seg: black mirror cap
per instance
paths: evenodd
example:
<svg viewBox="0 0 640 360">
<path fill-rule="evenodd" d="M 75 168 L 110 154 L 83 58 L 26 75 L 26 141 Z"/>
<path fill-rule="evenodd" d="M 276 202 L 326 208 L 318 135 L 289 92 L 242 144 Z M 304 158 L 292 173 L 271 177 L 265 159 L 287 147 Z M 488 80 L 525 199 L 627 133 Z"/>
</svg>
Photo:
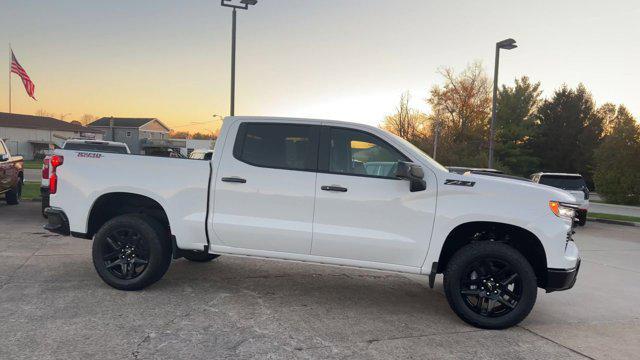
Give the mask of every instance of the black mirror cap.
<svg viewBox="0 0 640 360">
<path fill-rule="evenodd" d="M 396 173 L 396 177 L 410 181 L 410 191 L 414 192 L 426 190 L 426 181 L 422 178 L 424 178 L 424 170 L 418 165 L 408 162 L 399 161 L 397 165 Z"/>
<path fill-rule="evenodd" d="M 399 161 L 397 164 L 396 173 L 396 177 L 404 179 L 420 179 L 424 178 L 424 172 L 422 168 L 418 165 L 409 162 Z"/>
</svg>

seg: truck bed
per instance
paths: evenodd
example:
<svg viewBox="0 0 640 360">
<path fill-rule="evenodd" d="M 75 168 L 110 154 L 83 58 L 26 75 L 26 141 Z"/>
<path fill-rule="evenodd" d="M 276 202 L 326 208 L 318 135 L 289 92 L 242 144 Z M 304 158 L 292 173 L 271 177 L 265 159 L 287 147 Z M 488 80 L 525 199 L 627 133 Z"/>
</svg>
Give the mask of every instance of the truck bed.
<svg viewBox="0 0 640 360">
<path fill-rule="evenodd" d="M 166 210 L 168 218 L 178 220 L 170 223 L 171 231 L 180 247 L 184 249 L 201 249 L 207 244 L 205 227 L 207 210 L 207 198 L 211 167 L 211 162 L 197 160 L 92 152 L 65 150 L 56 150 L 55 154 L 65 157 L 62 165 L 56 169 L 59 179 L 57 193 L 51 196 L 51 206 L 55 208 L 57 204 L 65 204 L 65 211 L 69 219 L 69 227 L 71 232 L 82 234 L 87 233 L 88 220 L 95 203 L 102 196 L 117 193 L 132 193 L 145 196 L 157 202 Z"/>
</svg>

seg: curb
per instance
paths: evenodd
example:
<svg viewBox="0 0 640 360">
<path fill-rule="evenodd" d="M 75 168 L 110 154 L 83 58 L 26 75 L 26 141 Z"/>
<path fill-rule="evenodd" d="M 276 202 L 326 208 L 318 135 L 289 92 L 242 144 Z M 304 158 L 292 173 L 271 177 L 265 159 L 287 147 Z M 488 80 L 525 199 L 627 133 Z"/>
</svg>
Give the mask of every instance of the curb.
<svg viewBox="0 0 640 360">
<path fill-rule="evenodd" d="M 589 221 L 603 223 L 617 225 L 627 226 L 636 227 L 640 227 L 640 223 L 632 222 L 628 221 L 614 220 L 607 219 L 593 218 L 588 217 L 587 220 Z"/>
</svg>

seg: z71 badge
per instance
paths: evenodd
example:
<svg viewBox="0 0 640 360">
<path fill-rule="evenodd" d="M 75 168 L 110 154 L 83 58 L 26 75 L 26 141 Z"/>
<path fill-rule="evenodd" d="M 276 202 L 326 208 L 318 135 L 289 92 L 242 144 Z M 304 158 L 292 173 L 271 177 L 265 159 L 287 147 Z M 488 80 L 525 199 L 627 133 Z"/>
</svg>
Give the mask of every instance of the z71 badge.
<svg viewBox="0 0 640 360">
<path fill-rule="evenodd" d="M 465 186 L 469 187 L 473 187 L 475 184 L 475 182 L 473 181 L 469 181 L 450 179 L 446 179 L 444 184 L 447 185 Z"/>
</svg>

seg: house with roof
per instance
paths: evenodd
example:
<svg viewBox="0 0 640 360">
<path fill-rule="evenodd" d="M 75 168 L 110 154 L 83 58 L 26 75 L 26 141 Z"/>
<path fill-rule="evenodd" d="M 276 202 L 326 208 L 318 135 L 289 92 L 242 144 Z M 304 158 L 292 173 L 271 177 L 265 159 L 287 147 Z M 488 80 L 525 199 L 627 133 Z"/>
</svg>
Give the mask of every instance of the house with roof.
<svg viewBox="0 0 640 360">
<path fill-rule="evenodd" d="M 49 117 L 0 112 L 0 138 L 4 140 L 8 147 L 11 154 L 23 156 L 27 160 L 31 160 L 39 157 L 43 157 L 45 152 L 52 148 L 59 147 L 68 139 L 73 138 L 98 140 L 102 139 L 102 132 L 98 129 L 85 127 L 77 123 L 72 123 Z"/>
<path fill-rule="evenodd" d="M 87 125 L 88 127 L 104 132 L 103 139 L 109 141 L 116 141 L 126 143 L 133 154 L 140 154 L 153 155 L 170 151 L 180 151 L 179 149 L 186 146 L 182 142 L 169 139 L 168 140 L 170 129 L 157 118 L 133 118 L 111 117 L 103 117 Z"/>
</svg>

